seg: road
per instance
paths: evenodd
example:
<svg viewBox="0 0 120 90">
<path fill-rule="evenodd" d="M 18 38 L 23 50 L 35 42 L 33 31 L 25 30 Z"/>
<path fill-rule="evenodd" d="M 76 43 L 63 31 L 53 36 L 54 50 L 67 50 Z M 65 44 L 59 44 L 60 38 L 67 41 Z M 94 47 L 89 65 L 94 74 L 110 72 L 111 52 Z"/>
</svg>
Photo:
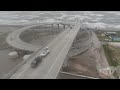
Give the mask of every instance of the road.
<svg viewBox="0 0 120 90">
<path fill-rule="evenodd" d="M 28 29 L 36 26 L 37 25 L 32 25 L 34 26 L 23 27 L 25 28 L 20 29 L 9 34 L 6 40 L 9 45 L 15 48 L 23 50 L 32 51 L 37 51 L 40 47 L 41 46 L 32 45 L 25 42 L 20 39 L 19 36 L 22 32 Z"/>
<path fill-rule="evenodd" d="M 42 24 L 38 25 L 35 25 L 24 27 L 20 29 L 9 34 L 6 40 L 9 45 L 13 47 L 21 50 L 32 51 L 34 51 L 32 52 L 39 50 L 37 49 L 41 48 L 41 46 L 33 45 L 27 43 L 21 40 L 19 36 L 20 36 L 21 33 L 29 29 L 29 31 L 31 27 L 32 28 L 38 26 L 43 25 L 47 25 L 49 24 Z M 56 23 L 52 23 L 49 25 L 53 24 L 54 24 Z M 59 24 L 59 23 L 58 22 L 58 24 Z M 31 30 L 32 30 L 33 29 L 31 29 Z"/>
<path fill-rule="evenodd" d="M 66 56 L 76 36 L 80 28 L 80 24 L 77 24 L 73 29 L 69 29 L 69 28 L 60 34 L 59 35 L 59 36 L 54 39 L 47 45 L 45 47 L 47 46 L 49 48 L 50 52 L 43 60 L 42 64 L 41 62 L 40 64 L 37 68 L 33 69 L 30 65 L 33 60 L 38 56 L 39 56 L 43 49 L 38 51 L 37 52 L 33 57 L 29 58 L 29 61 L 25 62 L 27 63 L 25 64 L 20 68 L 16 71 L 17 72 L 13 74 L 10 79 L 56 79 L 57 76 L 61 67 Z"/>
</svg>

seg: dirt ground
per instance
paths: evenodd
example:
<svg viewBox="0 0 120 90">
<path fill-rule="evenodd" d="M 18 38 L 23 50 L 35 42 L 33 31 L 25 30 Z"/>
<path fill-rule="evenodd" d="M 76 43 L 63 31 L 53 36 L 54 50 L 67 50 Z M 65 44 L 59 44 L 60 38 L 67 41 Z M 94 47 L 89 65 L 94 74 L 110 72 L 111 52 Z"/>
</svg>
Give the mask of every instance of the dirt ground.
<svg viewBox="0 0 120 90">
<path fill-rule="evenodd" d="M 99 42 L 95 34 L 93 33 L 92 37 L 94 38 L 89 42 L 93 43 L 93 46 L 89 47 L 90 48 L 86 51 L 76 56 L 69 57 L 65 60 L 67 62 L 64 62 L 63 66 L 61 70 L 61 71 L 66 72 L 72 73 L 75 74 L 88 76 L 96 78 L 109 78 L 109 75 L 102 75 L 99 70 L 103 68 L 105 68 L 109 66 L 107 60 L 105 56 L 104 51 Z M 67 55 L 69 56 L 69 54 Z"/>
<path fill-rule="evenodd" d="M 108 63 L 104 54 L 104 53 L 103 49 L 99 50 L 98 50 L 94 48 L 90 48 L 89 50 L 79 55 L 71 57 L 67 60 L 67 66 L 63 67 L 62 67 L 61 71 L 68 72 L 75 74 L 88 76 L 96 78 L 102 78 L 107 79 L 105 78 L 110 78 L 109 75 L 105 74 L 107 75 L 102 75 L 99 71 L 99 69 L 106 68 L 108 65 Z"/>
<path fill-rule="evenodd" d="M 99 74 L 96 68 L 96 61 L 94 60 L 95 58 L 95 56 L 90 53 L 92 53 L 91 50 L 89 50 L 84 53 L 80 55 L 73 57 L 71 57 L 68 61 L 68 68 L 63 68 L 63 72 L 65 69 L 65 71 L 73 73 L 82 75 L 95 77 L 99 77 Z"/>
<path fill-rule="evenodd" d="M 114 47 L 116 47 L 120 48 L 120 42 L 108 42 L 108 44 Z"/>
</svg>

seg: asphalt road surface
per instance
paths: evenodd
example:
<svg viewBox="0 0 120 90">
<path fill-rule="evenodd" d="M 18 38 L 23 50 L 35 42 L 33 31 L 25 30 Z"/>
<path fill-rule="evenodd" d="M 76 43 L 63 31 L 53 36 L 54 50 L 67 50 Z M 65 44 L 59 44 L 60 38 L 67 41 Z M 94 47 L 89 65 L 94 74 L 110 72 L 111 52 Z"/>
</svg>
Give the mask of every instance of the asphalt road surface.
<svg viewBox="0 0 120 90">
<path fill-rule="evenodd" d="M 6 40 L 9 45 L 15 48 L 21 49 L 22 50 L 33 51 L 37 51 L 40 47 L 41 46 L 32 45 L 25 42 L 21 40 L 19 36 L 21 33 L 22 32 L 32 27 L 37 26 L 35 25 L 31 26 L 25 27 L 21 29 L 20 29 L 9 34 Z"/>
<path fill-rule="evenodd" d="M 37 68 L 33 69 L 30 65 L 33 60 L 38 56 L 39 56 L 42 51 L 43 50 L 38 51 L 33 57 L 29 58 L 29 61 L 20 68 L 19 69 L 17 72 L 12 75 L 10 79 L 56 79 L 57 76 L 61 67 L 66 56 L 76 36 L 80 28 L 80 24 L 77 24 L 73 29 L 69 29 L 69 28 L 60 34 L 59 35 L 59 36 L 54 39 L 47 45 L 45 45 L 49 48 L 50 52 L 45 58 L 44 57 L 42 63 L 39 64 Z"/>
<path fill-rule="evenodd" d="M 37 46 L 37 45 L 31 45 L 31 44 L 29 44 L 21 40 L 20 37 L 19 37 L 22 32 L 31 28 L 35 27 L 35 26 L 39 26 L 39 25 L 32 25 L 32 26 L 27 26 L 27 27 L 24 27 L 20 29 L 9 34 L 6 40 L 9 45 L 15 48 L 20 49 L 20 50 L 26 50 L 26 51 L 37 51 L 38 49 L 41 48 L 41 46 Z M 47 25 L 47 24 L 43 24 L 43 25 Z M 51 23 L 51 24 L 54 24 L 54 23 Z M 41 25 L 42 25 L 42 24 Z M 32 30 L 32 29 L 31 30 Z"/>
</svg>

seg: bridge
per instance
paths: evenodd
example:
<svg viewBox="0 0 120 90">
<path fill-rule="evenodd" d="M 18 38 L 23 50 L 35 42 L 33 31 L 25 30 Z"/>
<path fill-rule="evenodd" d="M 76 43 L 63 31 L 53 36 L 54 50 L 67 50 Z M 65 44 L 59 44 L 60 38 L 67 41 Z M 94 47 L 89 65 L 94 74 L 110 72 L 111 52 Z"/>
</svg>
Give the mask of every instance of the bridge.
<svg viewBox="0 0 120 90">
<path fill-rule="evenodd" d="M 37 51 L 40 47 L 41 49 L 41 46 L 33 45 L 29 44 L 25 42 L 20 39 L 20 34 L 25 31 L 31 28 L 42 25 L 42 24 L 39 24 L 40 25 L 36 25 L 28 26 L 13 32 L 9 34 L 6 40 L 8 44 L 12 47 L 16 49 L 27 51 L 31 51 L 32 52 Z M 58 30 L 60 27 L 59 26 L 60 24 L 63 25 L 64 30 L 65 29 L 65 25 L 71 26 L 69 25 L 71 24 L 68 24 L 64 23 L 66 24 L 62 23 L 50 23 L 52 24 L 46 23 L 48 24 L 43 24 L 44 25 L 51 25 L 52 29 L 55 25 L 58 25 Z"/>
<path fill-rule="evenodd" d="M 4 75 L 3 80 L 4 78 L 17 79 L 56 79 L 57 76 L 63 63 L 70 48 L 71 47 L 74 40 L 80 28 L 80 23 L 78 23 L 72 28 L 73 29 L 69 28 L 61 33 L 55 38 L 47 44 L 42 47 L 38 47 L 40 46 L 34 48 L 34 46 L 26 45 L 30 47 L 32 47 L 28 50 L 32 50 L 35 51 L 32 55 L 21 64 L 16 67 L 10 72 L 5 76 Z M 41 63 L 40 64 L 37 68 L 33 69 L 30 65 L 33 60 L 42 53 L 42 50 L 46 47 L 48 47 L 50 51 L 50 52 L 44 59 L 43 57 L 43 62 Z M 11 36 L 15 35 L 15 36 L 19 36 L 20 32 L 25 30 L 29 27 L 26 28 L 26 26 L 24 29 L 17 31 L 19 32 L 15 31 L 19 34 L 17 35 L 16 34 L 15 32 L 10 35 Z M 10 39 L 9 36 L 7 40 L 10 45 L 9 39 L 10 41 Z M 14 45 L 16 46 L 12 46 L 17 48 L 19 47 L 15 47 L 18 45 Z M 18 41 L 20 40 L 16 40 L 14 41 Z M 32 27 L 31 25 L 30 27 Z M 20 49 L 22 49 L 21 47 Z M 27 47 L 26 48 L 28 49 Z"/>
</svg>

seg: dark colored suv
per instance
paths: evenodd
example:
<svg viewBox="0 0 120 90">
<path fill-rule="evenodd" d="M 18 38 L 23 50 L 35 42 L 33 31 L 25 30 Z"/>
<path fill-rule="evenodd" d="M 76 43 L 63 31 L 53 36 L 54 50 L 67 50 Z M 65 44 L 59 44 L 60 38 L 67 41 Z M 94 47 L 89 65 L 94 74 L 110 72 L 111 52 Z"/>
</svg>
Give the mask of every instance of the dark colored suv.
<svg viewBox="0 0 120 90">
<path fill-rule="evenodd" d="M 42 58 L 43 57 L 39 56 L 33 60 L 31 64 L 32 69 L 33 68 L 37 67 L 40 62 L 42 62 Z"/>
</svg>

